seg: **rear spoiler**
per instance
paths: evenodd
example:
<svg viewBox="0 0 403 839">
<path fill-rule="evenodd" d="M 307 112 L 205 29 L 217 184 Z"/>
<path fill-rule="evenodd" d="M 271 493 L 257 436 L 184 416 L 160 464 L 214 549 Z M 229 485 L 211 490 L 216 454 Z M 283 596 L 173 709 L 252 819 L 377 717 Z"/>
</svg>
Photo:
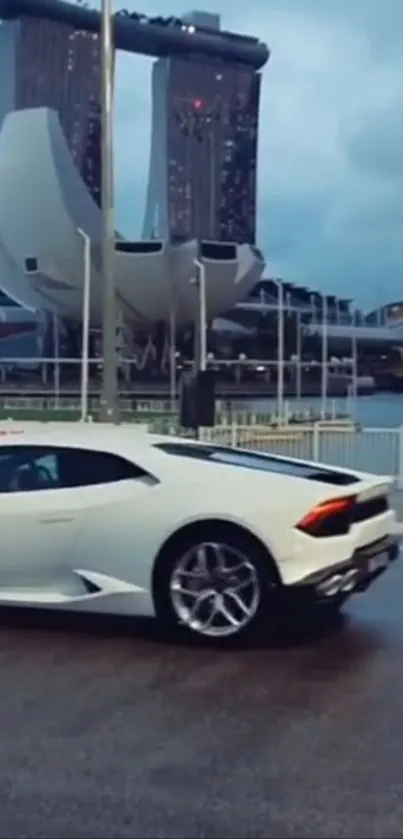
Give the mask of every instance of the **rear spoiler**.
<svg viewBox="0 0 403 839">
<path fill-rule="evenodd" d="M 370 499 L 389 495 L 394 485 L 394 479 L 389 476 L 378 476 L 369 480 L 363 480 L 355 493 L 358 501 L 365 501 Z"/>
</svg>

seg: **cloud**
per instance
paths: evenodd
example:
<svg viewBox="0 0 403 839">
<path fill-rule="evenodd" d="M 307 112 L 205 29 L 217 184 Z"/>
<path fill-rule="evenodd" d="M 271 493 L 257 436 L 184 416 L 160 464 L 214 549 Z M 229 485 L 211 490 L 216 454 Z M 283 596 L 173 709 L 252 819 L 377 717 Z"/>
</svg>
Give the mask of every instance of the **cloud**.
<svg viewBox="0 0 403 839">
<path fill-rule="evenodd" d="M 355 132 L 351 134 L 347 146 L 347 153 L 351 164 L 364 175 L 388 181 L 403 178 L 403 96 L 394 101 L 391 107 L 385 107 L 374 110 L 363 116 L 361 123 Z"/>
<path fill-rule="evenodd" d="M 202 3 L 207 10 L 220 11 L 226 28 L 255 34 L 269 43 L 273 53 L 264 73 L 260 126 L 259 170 L 259 243 L 266 255 L 271 273 L 324 290 L 356 297 L 358 303 L 369 308 L 379 302 L 380 287 L 386 301 L 403 295 L 403 3 L 399 0 L 287 0 L 253 0 L 247 5 L 221 0 Z M 120 226 L 127 235 L 139 235 L 144 206 L 149 150 L 151 109 L 151 60 L 119 54 L 117 72 L 116 119 L 117 208 Z M 167 0 L 152 1 L 143 6 L 147 13 L 180 14 L 182 9 Z M 139 4 L 126 0 L 126 6 L 133 8 Z"/>
</svg>

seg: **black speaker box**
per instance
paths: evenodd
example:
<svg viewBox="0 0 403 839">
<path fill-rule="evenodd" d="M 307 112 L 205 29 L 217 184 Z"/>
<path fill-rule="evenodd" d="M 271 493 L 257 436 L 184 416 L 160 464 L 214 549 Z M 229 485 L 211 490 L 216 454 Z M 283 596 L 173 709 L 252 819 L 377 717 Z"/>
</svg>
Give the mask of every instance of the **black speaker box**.
<svg viewBox="0 0 403 839">
<path fill-rule="evenodd" d="M 183 428 L 195 429 L 199 427 L 213 427 L 215 424 L 215 375 L 214 371 L 202 371 L 186 373 L 181 377 L 179 398 L 180 412 L 180 423 Z"/>
</svg>

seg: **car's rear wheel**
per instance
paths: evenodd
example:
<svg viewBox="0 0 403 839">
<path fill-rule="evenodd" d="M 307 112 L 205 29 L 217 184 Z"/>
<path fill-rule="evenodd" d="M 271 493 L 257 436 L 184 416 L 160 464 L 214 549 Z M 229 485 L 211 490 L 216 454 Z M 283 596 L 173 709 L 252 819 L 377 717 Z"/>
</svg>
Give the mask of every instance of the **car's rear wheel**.
<svg viewBox="0 0 403 839">
<path fill-rule="evenodd" d="M 157 616 L 167 629 L 179 628 L 192 636 L 220 645 L 256 636 L 272 620 L 275 597 L 279 581 L 273 560 L 261 544 L 241 528 L 223 525 L 198 525 L 175 538 L 163 551 L 157 561 L 154 578 L 154 594 Z"/>
</svg>

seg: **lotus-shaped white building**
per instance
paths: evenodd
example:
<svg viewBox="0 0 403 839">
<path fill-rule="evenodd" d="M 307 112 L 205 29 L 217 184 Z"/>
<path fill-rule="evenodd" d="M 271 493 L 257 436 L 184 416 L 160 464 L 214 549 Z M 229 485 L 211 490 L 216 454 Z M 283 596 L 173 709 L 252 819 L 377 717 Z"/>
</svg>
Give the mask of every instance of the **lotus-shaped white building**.
<svg viewBox="0 0 403 839">
<path fill-rule="evenodd" d="M 101 252 L 101 211 L 83 181 L 70 152 L 56 112 L 47 107 L 10 112 L 5 118 L 0 133 L 0 285 L 9 296 L 27 308 L 52 312 L 77 320 L 81 320 L 84 273 L 84 240 L 78 230 L 83 231 L 91 240 L 91 324 L 95 327 L 101 323 L 102 297 Z M 118 303 L 125 322 L 149 324 L 167 320 L 173 308 L 178 324 L 193 321 L 196 309 L 196 296 L 192 281 L 197 244 L 194 240 L 176 246 L 154 239 L 130 242 L 117 235 L 114 270 Z M 258 250 L 248 245 L 209 243 L 205 250 L 207 313 L 209 320 L 229 309 L 242 299 L 260 278 L 264 267 L 263 257 Z M 153 180 L 153 166 L 151 154 L 150 185 Z"/>
</svg>

